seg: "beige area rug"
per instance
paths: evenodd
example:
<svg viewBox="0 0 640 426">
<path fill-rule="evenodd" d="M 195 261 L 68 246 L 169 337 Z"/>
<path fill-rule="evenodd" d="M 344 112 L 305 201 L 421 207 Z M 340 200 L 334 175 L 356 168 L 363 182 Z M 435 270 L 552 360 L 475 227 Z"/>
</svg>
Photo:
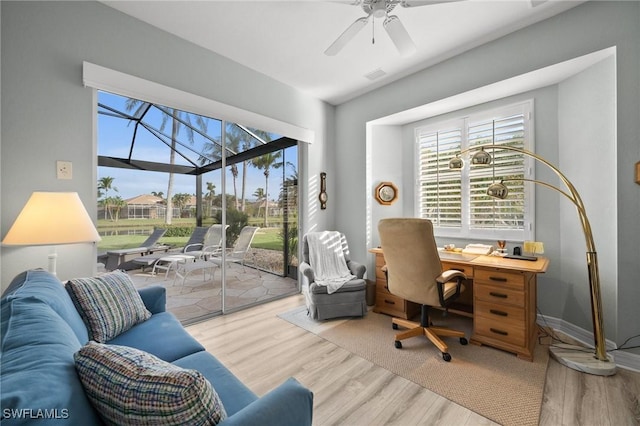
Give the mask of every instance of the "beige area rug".
<svg viewBox="0 0 640 426">
<path fill-rule="evenodd" d="M 443 360 L 439 351 L 424 338 L 418 337 L 404 340 L 402 349 L 394 348 L 395 332 L 391 325 L 391 317 L 369 311 L 366 318 L 318 322 L 310 319 L 306 314 L 306 307 L 299 307 L 278 316 L 317 335 L 400 376 L 412 381 L 450 400 L 498 423 L 505 425 L 538 425 L 548 362 L 548 347 L 538 344 L 534 353 L 534 362 L 520 360 L 515 355 L 485 346 L 461 345 L 457 338 L 446 339 L 452 359 L 448 364 Z M 470 337 L 472 326 L 472 319 L 451 314 L 443 320 L 436 314 L 433 318 L 434 323 L 464 330 Z"/>
</svg>

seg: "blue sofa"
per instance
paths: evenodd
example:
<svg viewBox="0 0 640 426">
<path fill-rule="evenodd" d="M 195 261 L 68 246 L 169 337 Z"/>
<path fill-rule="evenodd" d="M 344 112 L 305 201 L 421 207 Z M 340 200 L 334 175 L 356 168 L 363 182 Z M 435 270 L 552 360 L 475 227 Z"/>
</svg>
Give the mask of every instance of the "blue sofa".
<svg viewBox="0 0 640 426">
<path fill-rule="evenodd" d="M 43 270 L 29 270 L 17 276 L 3 294 L 1 300 L 0 348 L 1 376 L 1 413 L 3 425 L 36 423 L 41 424 L 102 424 L 100 417 L 87 398 L 75 368 L 73 355 L 88 341 L 88 332 L 67 291 L 56 277 Z M 122 333 L 107 343 L 133 347 L 146 351 L 163 360 L 184 368 L 198 370 L 209 380 L 220 397 L 228 416 L 221 425 L 311 425 L 314 394 L 292 378 L 260 398 L 242 383 L 183 328 L 175 316 L 165 310 L 166 295 L 164 287 L 150 287 L 139 291 L 145 305 L 152 314 L 151 318 Z"/>
</svg>

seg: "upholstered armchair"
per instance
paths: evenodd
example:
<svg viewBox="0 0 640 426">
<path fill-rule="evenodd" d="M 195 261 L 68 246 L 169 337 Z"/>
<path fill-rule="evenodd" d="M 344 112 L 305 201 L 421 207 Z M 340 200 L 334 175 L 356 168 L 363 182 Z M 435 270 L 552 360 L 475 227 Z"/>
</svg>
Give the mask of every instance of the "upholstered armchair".
<svg viewBox="0 0 640 426">
<path fill-rule="evenodd" d="M 349 272 L 353 277 L 347 281 L 335 291 L 329 286 L 320 284 L 316 281 L 317 273 L 312 266 L 314 262 L 310 252 L 309 242 L 310 234 L 303 236 L 303 246 L 302 261 L 299 266 L 302 277 L 302 287 L 306 297 L 306 301 L 310 316 L 314 319 L 321 320 L 343 317 L 363 316 L 367 313 L 366 296 L 366 284 L 364 277 L 366 270 L 365 266 L 351 259 L 345 234 L 334 232 L 327 233 L 320 248 L 326 254 L 321 256 L 326 260 L 326 256 L 336 256 L 343 259 Z M 315 265 L 317 270 L 319 265 Z"/>
</svg>

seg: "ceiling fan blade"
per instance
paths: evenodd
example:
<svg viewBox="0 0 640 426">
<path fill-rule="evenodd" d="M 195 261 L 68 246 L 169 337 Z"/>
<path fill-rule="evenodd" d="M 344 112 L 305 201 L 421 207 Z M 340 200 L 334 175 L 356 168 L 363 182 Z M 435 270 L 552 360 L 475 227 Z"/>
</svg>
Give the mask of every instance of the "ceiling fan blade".
<svg viewBox="0 0 640 426">
<path fill-rule="evenodd" d="M 336 55 L 361 29 L 365 27 L 368 21 L 369 17 L 367 16 L 358 19 L 349 26 L 325 51 L 325 55 L 332 56 Z"/>
<path fill-rule="evenodd" d="M 383 25 L 389 36 L 395 45 L 401 56 L 405 57 L 415 53 L 417 49 L 416 46 L 403 25 L 397 16 L 393 15 L 386 18 Z"/>
<path fill-rule="evenodd" d="M 464 0 L 401 0 L 399 4 L 403 7 L 414 7 L 430 5 L 442 3 L 445 3 L 462 1 Z"/>
</svg>

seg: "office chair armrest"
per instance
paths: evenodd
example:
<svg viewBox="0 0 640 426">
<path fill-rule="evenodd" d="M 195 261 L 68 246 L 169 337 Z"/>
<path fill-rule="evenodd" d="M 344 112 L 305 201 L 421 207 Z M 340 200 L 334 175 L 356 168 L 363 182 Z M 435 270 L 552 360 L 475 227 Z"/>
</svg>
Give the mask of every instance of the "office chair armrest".
<svg viewBox="0 0 640 426">
<path fill-rule="evenodd" d="M 436 278 L 438 293 L 441 306 L 446 308 L 450 303 L 458 298 L 461 292 L 462 286 L 463 281 L 466 279 L 466 275 L 462 272 L 457 270 L 448 270 L 442 272 L 441 275 Z M 451 296 L 445 299 L 444 294 L 444 288 L 445 284 L 455 280 L 456 282 L 456 289 L 455 293 Z"/>
<path fill-rule="evenodd" d="M 441 275 L 435 279 L 439 283 L 445 283 L 451 281 L 455 279 L 460 278 L 464 281 L 467 277 L 463 272 L 453 269 L 451 270 L 443 271 Z"/>
<path fill-rule="evenodd" d="M 366 267 L 362 264 L 358 262 L 352 260 L 347 263 L 347 265 L 351 273 L 357 277 L 357 278 L 361 279 L 363 278 L 366 271 Z"/>
</svg>

